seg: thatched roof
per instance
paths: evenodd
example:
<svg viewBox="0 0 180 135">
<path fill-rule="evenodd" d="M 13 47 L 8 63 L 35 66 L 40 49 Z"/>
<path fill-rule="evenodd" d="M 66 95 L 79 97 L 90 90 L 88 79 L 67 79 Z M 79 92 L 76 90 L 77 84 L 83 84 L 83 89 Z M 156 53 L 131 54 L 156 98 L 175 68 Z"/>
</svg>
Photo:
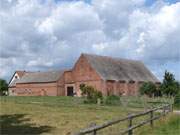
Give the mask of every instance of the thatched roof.
<svg viewBox="0 0 180 135">
<path fill-rule="evenodd" d="M 27 73 L 15 83 L 39 83 L 50 82 L 54 82 L 58 80 L 62 75 L 64 72 L 64 70 L 60 70 L 62 71 L 55 71 L 41 72 L 37 72 Z"/>
<path fill-rule="evenodd" d="M 159 81 L 148 69 L 141 61 L 131 60 L 116 58 L 109 57 L 105 56 L 94 55 L 88 54 L 83 54 L 81 55 L 85 56 L 90 64 L 96 71 L 104 80 L 108 80 L 125 81 L 144 81 L 159 82 Z"/>
</svg>

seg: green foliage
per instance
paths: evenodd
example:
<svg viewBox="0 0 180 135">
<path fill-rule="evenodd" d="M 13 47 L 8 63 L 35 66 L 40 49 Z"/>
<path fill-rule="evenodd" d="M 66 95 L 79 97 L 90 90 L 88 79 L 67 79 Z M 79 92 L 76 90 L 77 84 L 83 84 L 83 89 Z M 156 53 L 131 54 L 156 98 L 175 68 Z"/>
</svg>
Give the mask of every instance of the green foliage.
<svg viewBox="0 0 180 135">
<path fill-rule="evenodd" d="M 0 80 L 0 95 L 6 95 L 6 94 L 8 90 L 8 85 L 6 81 L 7 80 L 1 79 Z"/>
<path fill-rule="evenodd" d="M 100 99 L 102 100 L 103 97 L 101 92 L 96 90 L 94 87 L 90 86 L 86 86 L 85 84 L 81 84 L 80 87 L 81 92 L 82 96 L 86 98 L 85 103 L 97 103 L 99 98 Z"/>
<path fill-rule="evenodd" d="M 174 75 L 172 73 L 165 71 L 165 73 L 164 77 L 163 82 L 160 87 L 160 89 L 163 94 L 163 95 L 170 96 L 175 96 L 179 91 L 180 93 L 180 83 L 176 81 Z"/>
<path fill-rule="evenodd" d="M 109 95 L 111 96 L 107 96 L 105 102 L 107 105 L 119 105 L 120 103 L 120 97 L 115 95 Z"/>
<path fill-rule="evenodd" d="M 178 95 L 177 93 L 174 99 L 174 103 L 175 107 L 180 108 L 180 92 L 178 92 Z"/>
<path fill-rule="evenodd" d="M 144 82 L 140 88 L 140 94 L 143 95 L 149 95 L 147 96 L 151 97 L 156 94 L 157 90 L 157 89 L 154 83 L 150 82 L 145 82 L 145 84 Z"/>
</svg>

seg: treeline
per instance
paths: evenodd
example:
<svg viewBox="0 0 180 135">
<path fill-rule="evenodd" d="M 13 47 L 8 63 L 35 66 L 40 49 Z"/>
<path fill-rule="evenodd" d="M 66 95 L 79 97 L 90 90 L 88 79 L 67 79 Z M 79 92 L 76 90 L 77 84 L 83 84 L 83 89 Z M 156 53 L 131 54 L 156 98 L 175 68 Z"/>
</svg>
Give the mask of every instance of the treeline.
<svg viewBox="0 0 180 135">
<path fill-rule="evenodd" d="M 175 76 L 171 73 L 167 71 L 165 71 L 164 78 L 163 77 L 163 82 L 160 84 L 155 84 L 151 82 L 146 82 L 141 85 L 143 86 L 141 86 L 139 91 L 141 95 L 146 95 L 150 97 L 160 97 L 162 96 L 173 97 L 180 93 L 180 84 L 179 82 L 175 80 Z"/>
</svg>

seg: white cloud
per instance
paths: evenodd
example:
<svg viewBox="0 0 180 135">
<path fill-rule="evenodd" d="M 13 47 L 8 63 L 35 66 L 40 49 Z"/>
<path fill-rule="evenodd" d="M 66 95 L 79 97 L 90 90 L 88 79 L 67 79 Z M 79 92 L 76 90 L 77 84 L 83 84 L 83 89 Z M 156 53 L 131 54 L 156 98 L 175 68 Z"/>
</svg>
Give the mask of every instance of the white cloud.
<svg viewBox="0 0 180 135">
<path fill-rule="evenodd" d="M 86 4 L 83 2 L 74 2 L 70 3 L 65 3 L 52 10 L 51 15 L 45 18 L 38 23 L 39 25 L 37 26 L 39 31 L 47 34 L 48 33 L 53 34 L 57 37 L 62 39 L 67 38 L 74 34 L 83 32 L 97 30 L 103 28 L 102 23 L 97 14 L 90 5 Z"/>
<path fill-rule="evenodd" d="M 0 77 L 4 77 L 9 78 L 12 73 L 17 69 L 28 70 L 46 70 L 55 68 L 57 69 L 71 66 L 74 60 L 79 56 L 81 52 L 95 53 L 128 58 L 133 59 L 139 59 L 143 61 L 151 68 L 154 73 L 160 77 L 162 77 L 162 72 L 166 69 L 172 71 L 173 73 L 180 74 L 178 68 L 178 63 L 180 60 L 180 37 L 180 3 L 168 4 L 162 1 L 154 3 L 151 7 L 144 6 L 145 0 L 112 0 L 92 0 L 90 4 L 81 1 L 63 2 L 65 1 L 57 2 L 46 0 L 39 1 L 35 0 L 17 0 L 11 1 L 1 0 L 0 9 L 0 27 L 0 69 L 1 67 Z M 161 67 L 161 70 L 156 68 Z"/>
<path fill-rule="evenodd" d="M 27 64 L 27 66 L 42 66 L 49 67 L 53 66 L 53 62 L 47 61 L 42 60 L 44 59 L 39 58 L 38 59 L 29 61 Z"/>
</svg>

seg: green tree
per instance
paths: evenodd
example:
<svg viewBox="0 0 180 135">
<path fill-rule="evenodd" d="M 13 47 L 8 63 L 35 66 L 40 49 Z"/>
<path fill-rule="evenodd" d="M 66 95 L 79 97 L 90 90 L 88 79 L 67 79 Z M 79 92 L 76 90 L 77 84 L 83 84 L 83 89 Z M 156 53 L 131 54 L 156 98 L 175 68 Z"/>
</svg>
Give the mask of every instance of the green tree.
<svg viewBox="0 0 180 135">
<path fill-rule="evenodd" d="M 154 83 L 150 82 L 145 82 L 145 84 L 144 82 L 140 88 L 140 94 L 143 95 L 149 95 L 147 96 L 151 97 L 156 94 L 157 89 Z"/>
<path fill-rule="evenodd" d="M 86 98 L 85 102 L 88 103 L 97 103 L 99 98 L 100 99 L 102 100 L 103 97 L 101 92 L 96 90 L 94 87 L 83 84 L 81 84 L 80 87 L 81 93 L 83 97 L 87 97 Z"/>
<path fill-rule="evenodd" d="M 171 73 L 167 71 L 165 71 L 163 82 L 160 87 L 162 93 L 167 96 L 175 96 L 180 90 L 180 83 L 175 80 L 175 76 Z"/>
<path fill-rule="evenodd" d="M 8 90 L 8 85 L 6 81 L 7 80 L 1 79 L 0 80 L 0 95 L 6 95 L 6 94 Z"/>
</svg>

